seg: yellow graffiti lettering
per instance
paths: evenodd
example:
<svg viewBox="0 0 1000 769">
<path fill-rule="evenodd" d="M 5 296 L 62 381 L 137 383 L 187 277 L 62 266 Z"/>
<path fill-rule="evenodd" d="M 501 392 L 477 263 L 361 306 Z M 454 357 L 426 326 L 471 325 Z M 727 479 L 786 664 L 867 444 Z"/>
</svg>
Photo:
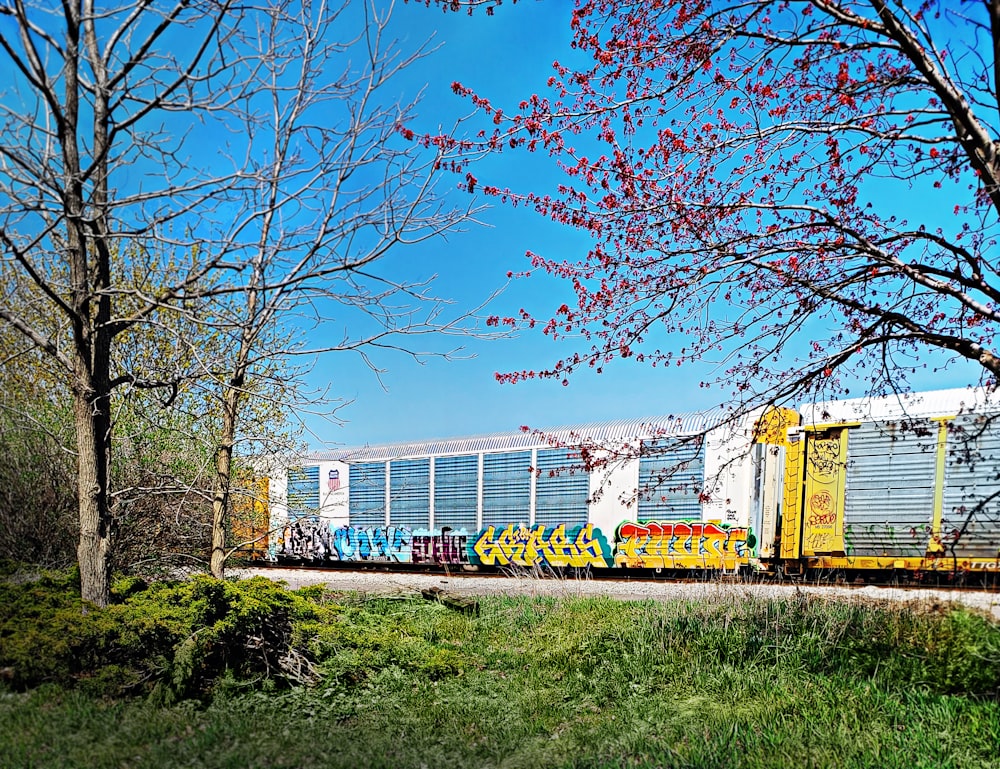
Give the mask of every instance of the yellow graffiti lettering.
<svg viewBox="0 0 1000 769">
<path fill-rule="evenodd" d="M 525 543 L 521 527 L 516 529 L 512 526 L 508 526 L 501 533 L 497 540 L 497 544 L 501 549 L 508 562 L 520 564 L 524 564 Z"/>
<path fill-rule="evenodd" d="M 584 567 L 589 565 L 604 567 L 607 563 L 599 535 L 595 535 L 594 527 L 590 524 L 584 525 L 572 540 L 567 536 L 565 523 L 549 529 L 544 525 L 538 525 L 533 529 L 520 526 L 509 525 L 498 533 L 493 526 L 487 527 L 478 538 L 473 547 L 474 551 L 484 565 L 501 566 L 512 564 L 527 566 L 544 564 L 555 567 Z"/>
<path fill-rule="evenodd" d="M 495 534 L 495 527 L 489 525 L 481 534 L 475 543 L 473 549 L 484 565 L 508 565 L 510 561 L 499 542 L 496 541 Z"/>
<path fill-rule="evenodd" d="M 572 543 L 566 538 L 564 525 L 559 525 L 549 534 L 548 541 L 545 546 L 545 553 L 547 561 L 551 564 L 556 565 L 564 565 L 568 560 L 572 558 Z"/>
<path fill-rule="evenodd" d="M 593 526 L 589 523 L 578 532 L 575 542 L 575 551 L 572 555 L 572 561 L 567 565 L 578 567 L 584 567 L 589 565 L 602 567 L 606 565 L 606 560 L 599 537 L 595 536 Z"/>
<path fill-rule="evenodd" d="M 643 568 L 732 568 L 740 564 L 748 563 L 748 551 L 746 547 L 747 529 L 735 527 L 729 528 L 712 523 L 704 524 L 697 522 L 647 522 L 639 524 L 626 522 L 619 526 L 616 540 L 614 561 L 617 566 Z"/>
</svg>

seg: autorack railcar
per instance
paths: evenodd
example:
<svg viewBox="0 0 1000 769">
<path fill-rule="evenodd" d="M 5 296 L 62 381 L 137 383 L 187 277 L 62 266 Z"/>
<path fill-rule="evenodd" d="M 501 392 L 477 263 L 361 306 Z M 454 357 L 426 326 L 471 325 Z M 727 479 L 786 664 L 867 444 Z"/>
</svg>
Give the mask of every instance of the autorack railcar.
<svg viewBox="0 0 1000 769">
<path fill-rule="evenodd" d="M 801 407 L 801 426 L 790 430 L 785 478 L 786 506 L 780 537 L 779 559 L 785 570 L 806 569 L 995 572 L 1000 569 L 1000 400 L 983 388 L 963 388 L 883 397 L 815 403 Z"/>
<path fill-rule="evenodd" d="M 270 524 L 268 559 L 311 565 L 376 562 L 463 567 L 629 568 L 729 572 L 745 570 L 791 574 L 815 570 L 1000 572 L 1000 403 L 983 389 L 966 388 L 895 396 L 808 404 L 797 410 L 769 408 L 741 414 L 727 409 L 646 419 L 347 449 L 304 456 L 272 473 L 268 485 Z"/>
</svg>

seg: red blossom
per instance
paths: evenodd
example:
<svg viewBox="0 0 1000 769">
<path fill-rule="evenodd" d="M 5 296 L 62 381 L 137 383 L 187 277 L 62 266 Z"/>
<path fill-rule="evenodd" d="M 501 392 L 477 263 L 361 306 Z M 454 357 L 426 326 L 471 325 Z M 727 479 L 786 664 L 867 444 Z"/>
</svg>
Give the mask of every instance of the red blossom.
<svg viewBox="0 0 1000 769">
<path fill-rule="evenodd" d="M 591 235 L 595 246 L 570 258 L 528 252 L 532 268 L 566 281 L 576 298 L 555 308 L 540 330 L 553 338 L 575 337 L 585 342 L 547 369 L 497 375 L 505 383 L 546 376 L 564 382 L 583 365 L 600 372 L 609 361 L 626 358 L 655 365 L 724 361 L 717 379 L 743 402 L 838 386 L 844 369 L 868 383 L 903 380 L 918 368 L 892 369 L 892 361 L 920 361 L 924 348 L 938 346 L 1000 376 L 1000 352 L 994 345 L 1000 289 L 991 266 L 1000 216 L 1000 174 L 992 118 L 977 105 L 990 103 L 984 88 L 994 89 L 992 53 L 1000 40 L 981 6 L 968 5 L 969 20 L 931 27 L 892 3 L 877 13 L 866 5 L 802 0 L 732 4 L 685 0 L 639 3 L 603 0 L 582 3 L 568 16 L 577 66 L 553 62 L 548 94 L 530 93 L 510 115 L 457 82 L 452 88 L 485 116 L 481 139 L 425 137 L 424 144 L 469 157 L 481 152 L 545 150 L 564 176 L 554 191 L 536 192 L 484 185 L 489 194 Z M 941 188 L 945 179 L 954 181 L 953 224 L 923 226 L 909 202 Z M 477 180 L 465 170 L 465 188 L 474 192 Z"/>
</svg>

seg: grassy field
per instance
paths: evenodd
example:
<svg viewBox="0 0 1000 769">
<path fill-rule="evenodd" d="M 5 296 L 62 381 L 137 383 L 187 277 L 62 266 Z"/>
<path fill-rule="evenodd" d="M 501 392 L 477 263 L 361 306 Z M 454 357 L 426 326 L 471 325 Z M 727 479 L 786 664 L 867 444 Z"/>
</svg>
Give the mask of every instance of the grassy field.
<svg viewBox="0 0 1000 769">
<path fill-rule="evenodd" d="M 118 606 L 82 617 L 72 599 L 58 597 L 61 586 L 8 589 L 0 601 L 18 597 L 21 608 L 0 603 L 0 663 L 13 673 L 0 698 L 0 767 L 885 767 L 1000 767 L 1000 628 L 969 612 L 913 612 L 900 608 L 812 600 L 768 601 L 739 598 L 669 603 L 513 598 L 483 598 L 475 615 L 419 599 L 371 600 L 310 590 L 293 595 L 254 583 L 204 582 L 198 587 L 133 587 L 120 593 Z"/>
</svg>

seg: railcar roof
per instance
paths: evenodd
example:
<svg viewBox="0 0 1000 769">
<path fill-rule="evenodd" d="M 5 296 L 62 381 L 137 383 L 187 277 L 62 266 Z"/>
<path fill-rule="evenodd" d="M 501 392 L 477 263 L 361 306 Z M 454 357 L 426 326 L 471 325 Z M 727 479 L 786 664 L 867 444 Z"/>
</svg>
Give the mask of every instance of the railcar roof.
<svg viewBox="0 0 1000 769">
<path fill-rule="evenodd" d="M 888 396 L 827 401 L 802 405 L 801 412 L 804 426 L 849 422 L 954 416 L 962 414 L 994 413 L 1000 411 L 1000 393 L 987 391 L 983 386 L 896 394 Z"/>
<path fill-rule="evenodd" d="M 392 459 L 414 456 L 458 454 L 550 447 L 554 445 L 578 445 L 582 442 L 600 444 L 613 441 L 617 444 L 633 440 L 694 435 L 714 428 L 735 417 L 733 410 L 720 408 L 699 412 L 693 412 L 645 418 L 596 422 L 538 430 L 518 430 L 469 436 L 363 446 L 309 454 L 307 459 L 314 461 L 358 461 Z"/>
</svg>

